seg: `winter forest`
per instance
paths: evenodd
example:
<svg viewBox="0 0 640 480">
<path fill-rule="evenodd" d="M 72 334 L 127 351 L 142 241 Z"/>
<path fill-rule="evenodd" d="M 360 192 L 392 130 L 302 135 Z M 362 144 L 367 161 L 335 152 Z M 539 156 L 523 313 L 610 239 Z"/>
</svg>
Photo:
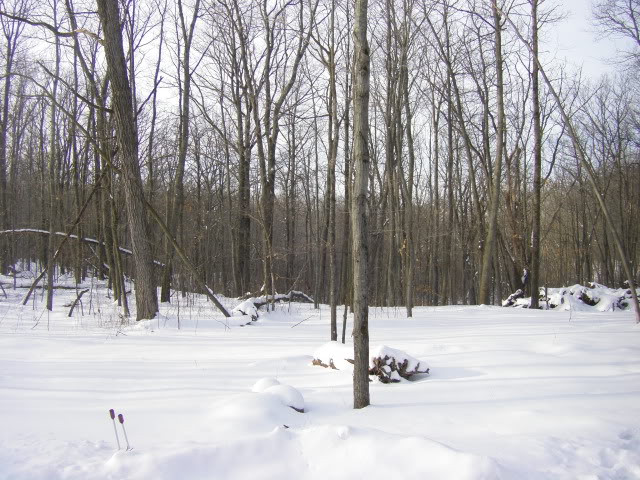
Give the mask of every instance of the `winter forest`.
<svg viewBox="0 0 640 480">
<path fill-rule="evenodd" d="M 169 289 L 202 290 L 198 276 L 217 293 L 232 296 L 300 290 L 325 303 L 350 304 L 352 296 L 351 223 L 354 188 L 354 15 L 352 2 L 316 0 L 296 2 L 128 1 L 102 13 L 92 2 L 9 0 L 2 1 L 2 109 L 0 119 L 0 203 L 2 270 L 14 265 L 57 272 L 72 271 L 78 281 L 90 273 L 108 277 L 118 294 L 124 276 L 162 286 L 160 301 L 169 301 Z M 557 2 L 406 1 L 370 1 L 367 28 L 371 62 L 368 110 L 367 229 L 370 304 L 385 306 L 496 304 L 517 290 L 536 291 L 540 287 L 594 281 L 616 287 L 638 274 L 640 228 L 634 220 L 640 208 L 638 151 L 637 50 L 620 53 L 621 74 L 597 80 L 583 78 L 577 69 L 546 60 L 543 40 L 562 13 Z M 596 26 L 602 33 L 621 32 L 638 44 L 636 2 L 608 1 L 594 8 Z M 108 68 L 111 42 L 119 48 L 120 84 Z M 181 247 L 193 269 L 182 262 L 170 238 Z M 615 242 L 619 242 L 631 272 L 626 272 Z M 118 97 L 126 90 L 130 103 L 118 108 Z M 117 143 L 118 135 L 126 136 L 132 152 Z M 54 232 L 74 234 L 56 254 L 63 238 Z M 609 223 L 597 199 L 599 194 L 608 211 Z M 539 74 L 538 60 L 550 84 Z"/>
<path fill-rule="evenodd" d="M 352 479 L 451 480 L 640 479 L 640 308 L 635 291 L 640 274 L 640 0 L 586 0 L 592 37 L 613 38 L 622 46 L 607 61 L 611 69 L 595 76 L 559 55 L 554 36 L 571 14 L 562 0 L 46 0 L 0 0 L 0 421 L 7 438 L 0 438 L 0 478 L 14 480 Z"/>
</svg>

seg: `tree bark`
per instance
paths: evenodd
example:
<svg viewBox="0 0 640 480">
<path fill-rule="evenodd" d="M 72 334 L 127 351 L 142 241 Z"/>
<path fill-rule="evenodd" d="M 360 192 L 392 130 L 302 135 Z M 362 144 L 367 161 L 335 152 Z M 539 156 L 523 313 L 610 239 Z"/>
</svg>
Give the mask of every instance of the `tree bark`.
<svg viewBox="0 0 640 480">
<path fill-rule="evenodd" d="M 493 260 L 496 250 L 497 224 L 501 190 L 501 174 L 504 149 L 505 127 L 503 64 L 501 31 L 502 27 L 502 17 L 497 6 L 497 0 L 492 0 L 492 5 L 495 33 L 495 49 L 497 84 L 497 129 L 496 156 L 493 171 L 493 179 L 491 190 L 491 200 L 485 245 L 484 246 L 481 275 L 479 290 L 479 303 L 489 305 L 490 301 Z"/>
<path fill-rule="evenodd" d="M 49 227 L 50 233 L 47 252 L 47 292 L 46 307 L 49 311 L 53 311 L 53 290 L 55 274 L 54 256 L 55 254 L 55 238 L 54 234 L 56 226 L 56 218 L 59 207 L 57 200 L 57 192 L 56 165 L 58 161 L 58 145 L 57 104 L 58 80 L 60 69 L 60 41 L 56 36 L 55 41 L 55 65 L 50 108 L 49 129 L 49 150 L 48 155 L 49 163 L 48 168 L 49 180 Z M 53 7 L 53 18 L 54 24 L 57 24 L 57 16 L 56 5 L 54 2 Z"/>
<path fill-rule="evenodd" d="M 354 408 L 359 409 L 370 405 L 369 381 L 368 280 L 368 181 L 370 160 L 368 143 L 369 135 L 369 121 L 368 117 L 370 85 L 370 53 L 367 35 L 368 0 L 356 0 L 355 7 L 354 41 L 355 45 L 353 97 L 354 111 L 354 143 L 353 152 L 355 176 L 355 183 L 352 198 L 353 272 L 354 346 Z"/>
<path fill-rule="evenodd" d="M 535 309 L 539 308 L 540 266 L 541 206 L 541 156 L 542 143 L 539 80 L 538 53 L 538 6 L 539 0 L 531 0 L 532 44 L 533 65 L 531 74 L 532 80 L 532 95 L 534 142 L 534 180 L 533 191 L 534 189 L 533 218 L 531 245 L 531 267 L 530 287 L 531 297 L 530 308 Z"/>
<path fill-rule="evenodd" d="M 112 100 L 116 123 L 117 136 L 122 164 L 122 175 L 125 193 L 126 208 L 136 271 L 136 320 L 154 318 L 158 310 L 158 302 L 152 262 L 152 245 L 149 235 L 144 193 L 140 171 L 138 153 L 138 140 L 133 108 L 133 101 L 131 89 L 128 79 L 123 45 L 118 0 L 97 0 L 98 12 L 103 29 L 105 53 L 112 90 Z"/>
<path fill-rule="evenodd" d="M 181 101 L 181 106 L 179 128 L 179 143 L 177 164 L 172 189 L 173 195 L 169 198 L 170 202 L 167 223 L 171 236 L 176 237 L 184 203 L 184 178 L 189 138 L 191 91 L 191 65 L 190 61 L 191 47 L 194 36 L 195 25 L 199 14 L 200 1 L 196 0 L 191 21 L 187 26 L 184 14 L 182 0 L 178 0 L 177 4 L 179 13 L 180 29 L 184 44 L 180 65 L 182 70 Z M 171 245 L 167 242 L 167 253 L 161 286 L 160 302 L 169 302 L 173 259 L 174 253 Z"/>
</svg>

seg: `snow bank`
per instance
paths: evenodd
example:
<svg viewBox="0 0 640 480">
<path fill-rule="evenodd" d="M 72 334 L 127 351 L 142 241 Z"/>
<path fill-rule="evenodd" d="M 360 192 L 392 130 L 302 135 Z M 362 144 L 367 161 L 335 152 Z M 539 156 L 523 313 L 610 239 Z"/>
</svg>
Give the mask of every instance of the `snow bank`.
<svg viewBox="0 0 640 480">
<path fill-rule="evenodd" d="M 453 480 L 493 480 L 502 477 L 503 470 L 497 462 L 484 456 L 461 452 L 423 437 L 395 435 L 372 429 L 335 425 L 304 427 L 280 424 L 265 432 L 259 432 L 240 438 L 234 435 L 227 440 L 203 443 L 183 443 L 115 453 L 102 444 L 68 444 L 60 450 L 45 449 L 46 456 L 33 455 L 20 471 L 15 464 L 7 463 L 10 470 L 2 472 L 13 480 L 53 479 L 78 480 L 94 479 L 161 480 L 189 479 L 194 480 L 274 480 L 325 480 L 351 480 L 355 479 L 382 480 L 396 479 L 409 480 L 442 479 Z"/>
<path fill-rule="evenodd" d="M 202 295 L 176 296 L 174 303 L 160 305 L 161 315 L 153 321 L 126 324 L 103 283 L 91 282 L 93 289 L 83 298 L 84 306 L 69 319 L 67 304 L 76 298 L 75 290 L 56 290 L 53 313 L 44 310 L 44 295 L 33 295 L 29 306 L 18 305 L 24 289 L 5 288 L 8 298 L 0 297 L 0 425 L 0 479 L 5 480 L 204 480 L 265 479 L 294 480 L 401 479 L 439 480 L 640 479 L 640 347 L 637 340 L 640 329 L 630 312 L 573 315 L 571 322 L 565 313 L 460 306 L 416 308 L 410 321 L 400 310 L 371 308 L 370 317 L 373 345 L 383 342 L 406 349 L 434 365 L 433 378 L 427 382 L 404 382 L 392 389 L 377 382 L 371 384 L 371 407 L 352 410 L 351 347 L 335 343 L 328 348 L 335 363 L 345 361 L 341 373 L 309 367 L 310 355 L 329 334 L 326 313 L 306 304 L 281 310 L 260 328 L 226 328 L 248 317 L 223 318 Z M 263 392 L 282 383 L 294 384 L 304 395 L 306 413 L 300 414 L 282 403 L 284 395 Z M 135 450 L 118 452 L 108 408 L 126 413 L 128 437 Z M 598 308 L 606 304 L 606 297 L 599 296 Z M 224 298 L 230 308 L 239 302 Z M 252 385 L 263 393 L 249 392 Z M 180 330 L 161 327 L 181 325 Z"/>
</svg>

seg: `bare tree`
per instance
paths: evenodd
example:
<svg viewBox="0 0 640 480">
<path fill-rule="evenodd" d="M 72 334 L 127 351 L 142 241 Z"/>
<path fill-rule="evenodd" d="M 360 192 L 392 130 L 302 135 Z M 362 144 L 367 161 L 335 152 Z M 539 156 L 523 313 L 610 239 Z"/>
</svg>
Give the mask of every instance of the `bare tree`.
<svg viewBox="0 0 640 480">
<path fill-rule="evenodd" d="M 109 76 L 111 81 L 112 97 L 120 155 L 122 163 L 122 177 L 124 185 L 127 214 L 135 263 L 136 277 L 136 316 L 137 320 L 154 318 L 158 310 L 158 300 L 154 278 L 152 252 L 148 228 L 148 224 L 143 187 L 140 173 L 137 131 L 134 116 L 132 92 L 128 79 L 123 45 L 118 0 L 97 0 L 98 11 L 104 34 L 104 44 Z"/>
<path fill-rule="evenodd" d="M 601 211 L 605 219 L 614 241 L 614 245 L 620 260 L 629 285 L 632 298 L 632 303 L 635 313 L 637 323 L 640 323 L 640 304 L 638 299 L 635 278 L 626 252 L 623 245 L 616 225 L 613 220 L 597 181 L 597 177 L 593 167 L 586 154 L 580 138 L 572 120 L 567 111 L 559 95 L 536 56 L 533 60 L 537 60 L 539 71 L 546 85 L 557 104 L 571 139 L 572 146 L 579 161 L 581 166 L 585 169 L 588 179 Z M 518 29 L 508 17 L 505 19 L 510 23 L 521 42 L 531 51 L 532 47 L 528 43 L 522 36 Z"/>
<path fill-rule="evenodd" d="M 179 88 L 180 106 L 180 113 L 177 163 L 171 187 L 171 194 L 169 201 L 167 223 L 171 236 L 176 237 L 184 203 L 184 180 L 189 138 L 192 77 L 191 51 L 196 23 L 200 13 L 200 0 L 195 1 L 190 20 L 186 16 L 182 0 L 178 0 L 177 3 L 180 32 L 179 36 L 183 42 L 182 50 L 179 60 L 182 76 Z M 170 302 L 170 292 L 173 252 L 173 248 L 167 241 L 167 253 L 162 280 L 160 302 Z"/>
<path fill-rule="evenodd" d="M 599 0 L 593 4 L 593 15 L 595 23 L 599 30 L 605 33 L 628 39 L 633 43 L 633 49 L 622 53 L 622 61 L 633 63 L 636 69 L 640 60 L 640 0 Z"/>
<path fill-rule="evenodd" d="M 354 409 L 364 408 L 370 404 L 369 385 L 369 340 L 368 317 L 368 209 L 369 145 L 369 119 L 370 53 L 367 35 L 368 0 L 356 0 L 354 19 L 354 81 L 353 85 L 354 129 L 353 163 L 355 174 L 355 181 L 352 199 L 353 299 L 354 321 Z"/>
<path fill-rule="evenodd" d="M 493 170 L 493 182 L 491 186 L 491 203 L 489 207 L 486 238 L 484 246 L 479 291 L 479 302 L 485 304 L 490 304 L 491 284 L 494 269 L 494 257 L 495 253 L 498 223 L 498 216 L 501 192 L 501 178 L 505 136 L 506 132 L 504 104 L 504 92 L 502 42 L 502 35 L 503 21 L 501 12 L 498 7 L 497 0 L 492 0 L 492 7 L 495 36 L 495 45 L 496 77 L 497 117 L 496 149 Z"/>
<path fill-rule="evenodd" d="M 0 109 L 0 228 L 4 230 L 9 228 L 9 216 L 7 192 L 8 186 L 7 180 L 8 150 L 7 142 L 10 125 L 9 117 L 14 70 L 19 43 L 25 26 L 23 22 L 14 21 L 4 16 L 0 16 L 0 24 L 2 31 L 4 44 L 3 61 L 4 59 L 3 78 L 2 103 Z M 27 16 L 31 7 L 27 0 L 18 0 L 9 4 L 2 4 L 3 9 L 11 8 L 13 14 L 21 16 Z M 8 240 L 3 237 L 0 241 L 0 273 L 6 273 L 9 260 Z"/>
<path fill-rule="evenodd" d="M 531 240 L 531 267 L 530 289 L 531 299 L 530 308 L 539 308 L 540 268 L 541 211 L 542 165 L 542 142 L 540 102 L 539 71 L 538 63 L 539 59 L 538 22 L 538 10 L 539 0 L 530 0 L 531 8 L 531 43 L 533 60 L 531 72 L 532 90 L 532 118 L 534 134 L 533 159 L 534 163 L 533 182 L 533 222 Z"/>
</svg>

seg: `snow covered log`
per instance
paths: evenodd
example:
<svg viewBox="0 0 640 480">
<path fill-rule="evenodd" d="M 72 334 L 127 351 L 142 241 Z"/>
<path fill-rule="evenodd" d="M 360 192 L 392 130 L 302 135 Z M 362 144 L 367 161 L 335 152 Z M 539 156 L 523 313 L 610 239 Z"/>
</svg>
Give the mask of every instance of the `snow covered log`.
<svg viewBox="0 0 640 480">
<path fill-rule="evenodd" d="M 293 290 L 286 294 L 277 294 L 274 296 L 270 295 L 262 296 L 258 298 L 254 299 L 254 305 L 259 308 L 269 303 L 276 303 L 286 301 L 302 303 L 314 303 L 314 301 L 311 297 L 300 291 L 295 291 Z"/>
<path fill-rule="evenodd" d="M 251 297 L 244 299 L 245 300 L 232 310 L 233 315 L 246 315 L 250 316 L 254 322 L 258 319 L 258 310 L 263 306 L 272 303 L 287 302 L 314 303 L 314 300 L 309 296 L 302 292 L 293 290 L 286 294 L 264 295 L 257 297 Z"/>
<path fill-rule="evenodd" d="M 370 363 L 369 374 L 377 376 L 382 383 L 393 383 L 400 382 L 402 378 L 407 379 L 416 374 L 428 374 L 430 370 L 424 361 L 422 362 L 402 351 L 385 346 L 381 346 L 370 350 Z"/>
<path fill-rule="evenodd" d="M 546 306 L 550 309 L 564 311 L 595 311 L 606 312 L 631 309 L 631 292 L 628 288 L 612 289 L 594 282 L 585 286 L 577 284 L 569 287 L 540 289 L 540 308 Z M 525 297 L 522 291 L 518 290 L 507 298 L 502 304 L 503 307 L 530 308 L 530 297 Z"/>
<path fill-rule="evenodd" d="M 400 382 L 402 378 L 407 379 L 416 374 L 428 374 L 430 370 L 425 362 L 419 360 L 400 350 L 385 346 L 379 346 L 370 349 L 369 362 L 369 374 L 377 376 L 382 383 L 395 383 Z M 338 370 L 353 369 L 353 348 L 337 342 L 328 342 L 314 352 L 312 364 L 318 366 Z"/>
<path fill-rule="evenodd" d="M 93 238 L 83 237 L 78 237 L 77 235 L 64 232 L 54 232 L 53 235 L 67 238 L 73 240 L 77 240 L 90 245 L 105 246 L 105 243 Z M 47 230 L 23 228 L 25 229 L 4 230 L 0 231 L 0 235 L 17 234 L 23 234 L 28 233 L 46 235 L 51 235 L 51 232 Z M 132 250 L 123 247 L 119 247 L 120 254 L 121 253 L 131 256 L 133 255 Z M 153 260 L 154 264 L 161 267 L 166 266 L 161 261 Z"/>
<path fill-rule="evenodd" d="M 515 306 L 518 300 L 522 298 L 524 298 L 524 294 L 523 290 L 519 289 L 518 289 L 507 298 L 507 299 L 502 302 L 502 306 L 504 307 L 508 307 Z"/>
</svg>

